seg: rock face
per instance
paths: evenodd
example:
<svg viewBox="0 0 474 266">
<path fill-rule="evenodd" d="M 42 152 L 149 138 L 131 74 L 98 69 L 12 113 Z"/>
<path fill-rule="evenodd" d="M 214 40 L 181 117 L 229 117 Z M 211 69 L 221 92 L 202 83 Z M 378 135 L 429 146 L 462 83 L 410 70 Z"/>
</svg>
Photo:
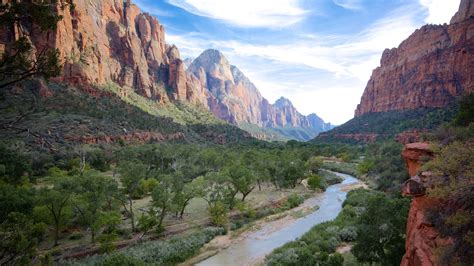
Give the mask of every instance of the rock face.
<svg viewBox="0 0 474 266">
<path fill-rule="evenodd" d="M 188 72 L 199 80 L 208 91 L 208 105 L 210 110 L 218 117 L 224 120 L 237 125 L 250 124 L 265 128 L 304 128 L 314 133 L 313 137 L 319 133 L 333 128 L 330 124 L 325 122 L 315 114 L 307 116 L 300 114 L 288 99 L 282 97 L 272 105 L 260 93 L 254 84 L 235 66 L 231 65 L 222 53 L 216 50 L 209 49 L 205 51 L 197 58 L 192 62 L 188 68 Z"/>
<path fill-rule="evenodd" d="M 205 104 L 205 91 L 199 89 L 196 85 L 197 81 L 187 75 L 177 47 L 166 45 L 164 28 L 154 17 L 146 13 L 142 13 L 138 7 L 129 1 L 117 0 L 89 1 L 85 0 L 75 0 L 75 9 L 57 7 L 57 13 L 63 17 L 55 31 L 44 33 L 33 32 L 31 39 L 37 51 L 46 46 L 59 50 L 60 56 L 64 69 L 61 77 L 55 79 L 59 82 L 88 87 L 95 85 L 102 86 L 111 83 L 115 83 L 124 88 L 132 89 L 141 95 L 159 102 L 167 102 L 171 100 Z M 9 36 L 4 32 L 0 35 L 2 40 L 6 40 Z"/>
<path fill-rule="evenodd" d="M 453 103 L 457 97 L 474 91 L 474 0 L 462 0 L 460 9 L 453 18 L 450 25 L 427 25 L 416 31 L 397 48 L 385 50 L 381 60 L 381 66 L 374 70 L 355 113 L 356 117 L 371 112 L 381 112 L 397 110 L 409 110 L 424 107 L 444 107 Z"/>
<path fill-rule="evenodd" d="M 292 128 L 303 128 L 310 138 L 332 127 L 314 114 L 307 117 L 300 114 L 291 103 L 285 104 L 278 102 L 273 106 L 263 97 L 254 85 L 237 67 L 230 65 L 227 59 L 218 50 L 208 50 L 196 59 L 183 61 L 176 46 L 166 44 L 164 27 L 150 14 L 141 12 L 139 8 L 128 0 L 106 0 L 100 1 L 74 0 L 75 9 L 57 7 L 56 12 L 63 17 L 55 31 L 45 32 L 30 31 L 31 39 L 36 51 L 40 51 L 44 48 L 58 49 L 63 67 L 63 73 L 54 81 L 80 87 L 87 92 L 93 94 L 97 91 L 94 87 L 115 84 L 119 86 L 121 96 L 127 96 L 132 91 L 147 98 L 161 103 L 184 102 L 204 106 L 218 117 L 236 125 L 249 124 L 265 128 L 287 127 Z M 0 28 L 0 52 L 8 48 L 4 44 L 18 36 L 19 29 L 14 33 Z M 25 25 L 22 30 L 30 30 Z"/>
<path fill-rule="evenodd" d="M 450 244 L 452 240 L 443 238 L 427 218 L 427 210 L 431 207 L 439 203 L 435 200 L 424 195 L 427 188 L 430 186 L 430 179 L 431 173 L 425 172 L 418 174 L 423 163 L 429 158 L 433 158 L 433 153 L 428 143 L 414 143 L 405 145 L 402 155 L 405 159 L 411 178 L 405 182 L 402 188 L 402 194 L 405 196 L 413 197 L 411 204 L 407 221 L 405 250 L 406 248 L 406 252 L 401 263 L 402 266 L 422 266 L 437 265 L 436 256 L 436 249 Z"/>
</svg>

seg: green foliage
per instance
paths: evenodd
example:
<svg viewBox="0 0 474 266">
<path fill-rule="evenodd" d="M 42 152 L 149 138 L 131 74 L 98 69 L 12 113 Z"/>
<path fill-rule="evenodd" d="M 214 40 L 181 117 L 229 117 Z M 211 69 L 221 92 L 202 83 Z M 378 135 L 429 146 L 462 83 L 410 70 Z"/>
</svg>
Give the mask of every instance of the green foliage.
<svg viewBox="0 0 474 266">
<path fill-rule="evenodd" d="M 22 153 L 13 151 L 2 144 L 0 144 L 0 179 L 5 182 L 15 185 L 21 184 L 29 181 L 28 178 L 31 174 L 32 171 L 31 160 L 28 156 Z"/>
<path fill-rule="evenodd" d="M 228 208 L 224 203 L 220 202 L 216 202 L 215 204 L 208 206 L 208 209 L 211 221 L 214 225 L 219 226 L 226 226 L 228 222 L 228 212 L 229 212 Z"/>
<path fill-rule="evenodd" d="M 474 261 L 474 237 L 472 230 L 474 223 L 472 216 L 474 209 L 474 186 L 472 182 L 474 179 L 474 145 L 471 141 L 461 142 L 456 141 L 444 146 L 440 147 L 434 159 L 430 162 L 424 165 L 424 169 L 432 172 L 430 179 L 433 185 L 428 191 L 428 196 L 435 199 L 438 204 L 434 205 L 429 208 L 429 219 L 435 226 L 442 236 L 453 239 L 453 244 L 441 251 L 440 262 L 444 264 L 456 264 L 470 261 Z"/>
<path fill-rule="evenodd" d="M 54 10 L 49 3 L 26 1 L 28 2 L 18 2 L 14 1 L 0 4 L 0 26 L 9 37 L 15 35 L 13 24 L 24 29 L 20 38 L 7 38 L 7 48 L 0 58 L 0 88 L 5 88 L 23 80 L 35 76 L 40 76 L 47 79 L 59 75 L 61 70 L 58 50 L 53 49 L 46 47 L 41 50 L 34 52 L 33 46 L 29 40 L 29 35 L 38 34 L 38 30 L 41 31 L 55 30 L 58 22 L 62 19 Z M 69 1 L 59 1 L 64 5 L 69 4 Z"/>
<path fill-rule="evenodd" d="M 454 119 L 454 124 L 458 126 L 465 127 L 474 122 L 474 93 L 471 93 L 462 98 L 459 104 L 459 110 Z"/>
<path fill-rule="evenodd" d="M 381 243 L 387 242 L 394 245 L 385 244 L 384 250 L 388 253 L 394 256 L 392 258 L 400 260 L 402 254 L 394 252 L 394 249 L 404 245 L 403 238 L 408 206 L 408 201 L 401 199 L 393 199 L 379 192 L 361 189 L 357 189 L 349 192 L 342 211 L 335 220 L 317 225 L 296 241 L 290 242 L 281 247 L 276 249 L 269 255 L 265 258 L 265 265 L 342 265 L 344 261 L 343 257 L 339 254 L 335 253 L 336 248 L 344 241 L 354 241 L 356 245 L 361 245 L 359 241 L 365 237 L 359 235 L 372 235 L 372 232 L 365 230 L 365 226 L 374 226 L 376 231 L 381 230 L 385 232 L 390 229 L 390 234 L 384 235 L 379 235 Z M 383 206 L 378 206 L 374 203 L 381 201 Z M 375 215 L 384 215 L 381 217 L 372 217 Z M 392 264 L 384 264 L 380 260 L 376 262 L 386 265 Z M 401 241 L 396 238 L 402 237 Z M 396 254 L 400 257 L 394 258 Z M 370 245 L 366 246 L 370 249 Z M 370 244 L 370 242 L 363 243 Z"/>
<path fill-rule="evenodd" d="M 356 117 L 344 124 L 330 131 L 325 133 L 324 137 L 316 138 L 314 142 L 341 142 L 358 143 L 354 140 L 343 140 L 336 137 L 337 134 L 356 134 L 361 133 L 378 134 L 378 140 L 382 141 L 392 139 L 398 134 L 405 131 L 416 129 L 424 130 L 429 129 L 435 129 L 440 125 L 451 120 L 454 116 L 456 112 L 456 106 L 452 106 L 447 108 L 421 108 L 413 110 L 403 111 L 396 111 L 373 113 L 369 113 Z"/>
<path fill-rule="evenodd" d="M 36 224 L 28 217 L 22 213 L 10 212 L 0 225 L 0 253 L 3 255 L 0 258 L 0 264 L 4 265 L 13 265 L 20 264 L 24 265 L 29 264 L 36 254 L 37 245 L 41 239 L 46 229 L 46 225 L 39 223 Z"/>
<path fill-rule="evenodd" d="M 320 190 L 324 191 L 325 190 L 327 186 L 324 181 L 322 177 L 317 175 L 313 175 L 308 178 L 308 183 L 309 187 L 313 190 Z"/>
<path fill-rule="evenodd" d="M 142 265 L 146 264 L 163 265 L 174 265 L 184 261 L 189 258 L 195 255 L 204 244 L 208 242 L 216 236 L 224 233 L 226 231 L 222 228 L 208 227 L 199 231 L 180 236 L 173 237 L 166 240 L 151 241 L 142 243 L 136 245 L 117 252 L 113 252 L 108 255 L 95 255 L 79 262 L 82 265 L 115 265 L 114 263 L 119 262 L 120 265 Z M 65 263 L 65 264 L 76 265 L 73 262 Z M 121 260 L 124 256 L 128 257 L 122 262 Z"/>
<path fill-rule="evenodd" d="M 289 196 L 288 197 L 285 204 L 288 209 L 290 209 L 294 208 L 298 206 L 304 202 L 304 197 L 295 193 L 294 193 Z"/>
<path fill-rule="evenodd" d="M 357 172 L 360 174 L 366 173 L 366 178 L 376 189 L 398 195 L 400 189 L 400 185 L 409 178 L 404 160 L 401 154 L 403 147 L 402 145 L 393 141 L 375 143 L 368 146 L 364 160 L 358 165 Z"/>
<path fill-rule="evenodd" d="M 357 164 L 353 163 L 339 162 L 325 162 L 322 167 L 324 169 L 330 170 L 331 171 L 338 172 L 351 175 L 354 176 L 358 176 L 357 170 Z"/>
<path fill-rule="evenodd" d="M 358 230 L 357 235 L 353 249 L 353 253 L 359 262 L 368 263 L 380 263 L 384 265 L 399 265 L 405 252 L 405 230 L 408 213 L 409 204 L 409 200 L 405 199 L 391 199 L 382 194 L 371 196 L 367 201 L 366 211 L 361 216 L 358 221 Z"/>
</svg>

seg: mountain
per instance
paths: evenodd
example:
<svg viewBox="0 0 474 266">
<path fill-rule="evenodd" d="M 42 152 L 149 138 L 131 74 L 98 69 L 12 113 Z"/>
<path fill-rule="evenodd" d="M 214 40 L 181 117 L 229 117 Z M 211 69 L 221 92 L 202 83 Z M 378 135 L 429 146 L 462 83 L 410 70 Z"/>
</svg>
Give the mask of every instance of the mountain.
<svg viewBox="0 0 474 266">
<path fill-rule="evenodd" d="M 380 66 L 374 70 L 356 110 L 354 119 L 330 132 L 323 134 L 320 139 L 341 139 L 361 141 L 371 141 L 381 138 L 390 138 L 402 132 L 399 138 L 404 139 L 415 139 L 421 132 L 435 128 L 440 124 L 450 119 L 454 113 L 456 103 L 459 98 L 474 91 L 474 4 L 472 0 L 462 0 L 459 11 L 454 16 L 449 25 L 426 25 L 416 31 L 396 48 L 385 50 L 381 59 Z"/>
<path fill-rule="evenodd" d="M 31 80 L 18 85 L 8 91 L 2 91 L 0 118 L 1 125 L 11 125 L 1 132 L 2 138 L 19 137 L 28 145 L 42 146 L 65 145 L 72 143 L 97 144 L 119 142 L 156 142 L 167 141 L 224 143 L 255 141 L 248 133 L 215 118 L 207 108 L 207 90 L 202 87 L 199 80 L 185 71 L 185 65 L 176 46 L 166 44 L 164 28 L 153 16 L 143 12 L 128 0 L 105 0 L 101 1 L 74 1 L 74 8 L 62 8 L 59 0 L 55 9 L 62 18 L 55 29 L 46 32 L 36 31 L 37 27 L 28 23 L 18 23 L 14 28 L 0 27 L 0 51 L 11 49 L 12 41 L 27 32 L 35 53 L 40 53 L 46 48 L 58 50 L 63 73 L 48 83 L 41 80 Z"/>
<path fill-rule="evenodd" d="M 208 106 L 210 111 L 214 113 L 217 117 L 250 131 L 256 136 L 267 139 L 276 139 L 280 138 L 287 139 L 308 140 L 333 127 L 330 124 L 326 123 L 315 114 L 307 117 L 299 113 L 293 105 L 288 99 L 281 98 L 272 105 L 268 100 L 264 98 L 256 87 L 236 66 L 231 65 L 225 56 L 218 50 L 209 49 L 205 51 L 191 63 L 188 69 L 188 73 L 198 79 L 208 91 Z"/>
<path fill-rule="evenodd" d="M 208 113 L 251 132 L 254 137 L 272 140 L 283 140 L 292 139 L 309 140 L 328 127 L 321 119 L 312 119 L 312 123 L 293 108 L 274 107 L 264 98 L 248 78 L 236 67 L 231 65 L 219 51 L 209 50 L 194 60 L 182 60 L 177 46 L 166 44 L 165 29 L 156 18 L 147 13 L 142 13 L 138 7 L 129 0 L 104 0 L 102 1 L 76 1 L 74 8 L 56 8 L 58 15 L 62 17 L 55 30 L 44 32 L 36 32 L 31 25 L 16 26 L 13 32 L 2 29 L 0 33 L 0 41 L 5 44 L 21 35 L 25 31 L 29 31 L 30 40 L 37 52 L 41 51 L 45 48 L 57 49 L 63 69 L 60 76 L 52 79 L 48 85 L 43 82 L 29 84 L 42 84 L 33 89 L 42 90 L 40 94 L 51 95 L 57 92 L 51 84 L 80 89 L 70 91 L 71 94 L 79 94 L 83 97 L 117 97 L 123 101 L 156 116 L 164 116 L 180 123 L 203 123 L 208 120 L 213 125 L 222 123 L 208 119 Z M 3 49 L 12 49 L 6 45 Z"/>
</svg>

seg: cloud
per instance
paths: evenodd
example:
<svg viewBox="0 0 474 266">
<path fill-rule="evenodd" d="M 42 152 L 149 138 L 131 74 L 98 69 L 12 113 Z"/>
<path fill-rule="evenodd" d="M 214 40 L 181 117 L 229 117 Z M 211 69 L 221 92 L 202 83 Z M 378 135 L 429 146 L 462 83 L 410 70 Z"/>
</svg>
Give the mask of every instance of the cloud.
<svg viewBox="0 0 474 266">
<path fill-rule="evenodd" d="M 335 4 L 346 9 L 354 10 L 358 10 L 363 9 L 362 0 L 333 0 L 334 4 Z"/>
<path fill-rule="evenodd" d="M 427 9 L 429 13 L 428 17 L 425 20 L 426 23 L 435 24 L 441 24 L 448 23 L 452 17 L 458 9 L 460 4 L 460 0 L 419 0 L 421 5 Z"/>
<path fill-rule="evenodd" d="M 193 14 L 220 20 L 233 25 L 241 27 L 263 27 L 280 28 L 289 26 L 299 22 L 304 18 L 307 12 L 299 6 L 299 0 L 244 0 L 234 1 L 212 0 L 167 0 L 171 4 L 177 6 Z"/>
<path fill-rule="evenodd" d="M 278 44 L 269 41 L 269 44 L 257 44 L 244 41 L 230 40 L 218 40 L 210 38 L 199 33 L 190 33 L 183 35 L 167 35 L 167 41 L 177 45 L 184 57 L 196 57 L 204 50 L 210 48 L 220 49 L 228 58 L 230 62 L 238 67 L 254 82 L 257 87 L 268 100 L 273 101 L 282 96 L 288 97 L 303 114 L 308 114 L 314 112 L 333 123 L 341 124 L 353 117 L 353 113 L 373 69 L 378 66 L 381 55 L 385 48 L 391 48 L 396 46 L 409 36 L 419 25 L 420 9 L 418 4 L 418 9 L 408 6 L 394 10 L 385 17 L 367 26 L 365 30 L 355 34 L 335 36 L 333 35 L 303 34 L 296 38 L 289 38 L 286 43 Z"/>
<path fill-rule="evenodd" d="M 141 10 L 144 10 L 149 13 L 156 16 L 161 17 L 170 17 L 173 15 L 168 12 L 164 10 L 157 8 L 152 5 L 148 4 L 141 0 L 133 0 L 133 3 L 140 7 Z"/>
</svg>

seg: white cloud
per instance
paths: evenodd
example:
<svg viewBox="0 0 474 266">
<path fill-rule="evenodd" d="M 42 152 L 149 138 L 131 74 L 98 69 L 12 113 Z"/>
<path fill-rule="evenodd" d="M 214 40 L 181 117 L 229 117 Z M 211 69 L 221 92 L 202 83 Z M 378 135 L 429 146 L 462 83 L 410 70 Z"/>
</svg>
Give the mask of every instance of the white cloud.
<svg viewBox="0 0 474 266">
<path fill-rule="evenodd" d="M 355 10 L 359 10 L 363 8 L 362 4 L 362 0 L 333 0 L 334 4 L 335 4 L 342 7 L 346 9 Z"/>
<path fill-rule="evenodd" d="M 353 113 L 373 69 L 377 67 L 382 53 L 385 48 L 391 48 L 396 46 L 421 25 L 416 20 L 420 15 L 419 10 L 410 5 L 401 9 L 395 10 L 386 17 L 367 26 L 367 30 L 348 36 L 329 36 L 307 35 L 294 39 L 289 39 L 287 44 L 276 44 L 262 45 L 232 40 L 228 41 L 211 40 L 196 33 L 178 36 L 172 35 L 167 35 L 167 41 L 177 45 L 185 57 L 197 57 L 204 49 L 213 48 L 221 50 L 229 59 L 231 63 L 236 65 L 254 82 L 257 87 L 268 100 L 273 101 L 282 96 L 288 97 L 303 114 L 315 112 L 323 118 L 333 123 L 341 124 L 353 117 Z M 298 68 L 310 69 L 315 74 L 296 75 L 292 77 L 288 73 L 298 73 Z"/>
<path fill-rule="evenodd" d="M 458 9 L 460 4 L 460 0 L 419 0 L 421 5 L 427 9 L 428 9 L 429 14 L 425 21 L 426 23 L 435 24 L 441 24 L 448 23 L 452 17 Z"/>
<path fill-rule="evenodd" d="M 169 3 L 179 7 L 191 13 L 198 15 L 221 20 L 236 26 L 245 27 L 274 27 L 279 28 L 292 25 L 302 20 L 306 16 L 307 12 L 299 6 L 299 0 L 241 0 L 237 1 L 221 0 L 168 0 Z"/>
</svg>

